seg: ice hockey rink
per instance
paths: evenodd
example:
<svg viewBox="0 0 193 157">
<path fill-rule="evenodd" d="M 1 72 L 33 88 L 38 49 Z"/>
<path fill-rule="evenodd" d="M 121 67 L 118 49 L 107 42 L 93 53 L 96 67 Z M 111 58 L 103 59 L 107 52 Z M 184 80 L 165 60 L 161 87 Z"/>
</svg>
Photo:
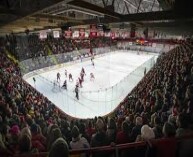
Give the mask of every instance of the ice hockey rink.
<svg viewBox="0 0 193 157">
<path fill-rule="evenodd" d="M 102 116 L 106 115 L 114 110 L 119 104 L 136 85 L 141 79 L 144 75 L 145 68 L 149 70 L 155 60 L 155 54 L 143 52 L 140 52 L 140 56 L 136 51 L 118 51 L 112 52 L 99 57 L 95 57 L 94 62 L 95 66 L 92 65 L 90 59 L 80 62 L 82 61 L 68 63 L 58 67 L 53 70 L 40 73 L 33 72 L 33 75 L 25 80 L 51 101 L 61 110 L 67 114 L 73 117 L 82 118 L 92 118 L 96 116 Z M 81 71 L 83 66 L 87 75 L 84 77 L 83 88 L 79 88 L 79 100 L 76 99 L 74 90 L 76 83 Z M 65 76 L 65 69 L 67 70 L 68 74 L 71 73 L 73 77 L 74 81 L 70 82 Z M 58 72 L 61 74 L 61 79 L 57 85 L 58 86 L 53 86 L 53 82 L 56 82 L 56 76 Z M 67 90 L 58 87 L 63 85 L 64 80 L 67 80 Z M 90 73 L 93 73 L 95 77 L 95 81 L 90 81 Z M 36 82 L 33 81 L 33 76 L 36 80 Z"/>
</svg>

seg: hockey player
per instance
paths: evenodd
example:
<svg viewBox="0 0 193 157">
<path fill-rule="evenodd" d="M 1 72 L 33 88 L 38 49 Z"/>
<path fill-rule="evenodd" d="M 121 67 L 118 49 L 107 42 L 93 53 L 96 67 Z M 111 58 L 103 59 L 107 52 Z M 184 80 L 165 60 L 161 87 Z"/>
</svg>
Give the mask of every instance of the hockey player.
<svg viewBox="0 0 193 157">
<path fill-rule="evenodd" d="M 80 76 L 80 77 L 82 81 L 83 83 L 84 81 L 84 77 L 85 73 L 84 75 L 83 71 L 81 71 Z"/>
<path fill-rule="evenodd" d="M 82 66 L 81 72 L 85 75 L 86 75 L 85 70 Z"/>
<path fill-rule="evenodd" d="M 144 77 L 146 74 L 146 68 L 145 66 L 144 73 Z"/>
<path fill-rule="evenodd" d="M 95 78 L 93 73 L 90 73 L 90 81 L 94 81 Z"/>
<path fill-rule="evenodd" d="M 67 79 L 67 70 L 65 70 L 65 76 Z"/>
<path fill-rule="evenodd" d="M 57 74 L 57 82 L 61 81 L 60 80 L 60 76 L 61 76 L 59 72 Z"/>
<path fill-rule="evenodd" d="M 94 68 L 94 62 L 92 58 L 91 57 L 91 62 Z"/>
<path fill-rule="evenodd" d="M 70 72 L 69 75 L 69 81 L 73 82 L 72 74 Z"/>
<path fill-rule="evenodd" d="M 78 86 L 77 84 L 74 91 L 76 95 L 74 96 L 78 99 L 76 100 L 79 100 L 79 91 Z"/>
<path fill-rule="evenodd" d="M 62 86 L 62 88 L 66 89 L 67 91 L 67 81 L 65 80 Z"/>
<path fill-rule="evenodd" d="M 34 85 L 35 89 L 36 87 L 36 83 L 35 85 L 36 81 L 35 77 L 33 77 Z"/>
<path fill-rule="evenodd" d="M 78 78 L 79 82 L 80 88 L 82 88 L 82 79 L 80 78 Z"/>
<path fill-rule="evenodd" d="M 34 76 L 33 79 L 35 85 L 36 80 Z"/>
</svg>

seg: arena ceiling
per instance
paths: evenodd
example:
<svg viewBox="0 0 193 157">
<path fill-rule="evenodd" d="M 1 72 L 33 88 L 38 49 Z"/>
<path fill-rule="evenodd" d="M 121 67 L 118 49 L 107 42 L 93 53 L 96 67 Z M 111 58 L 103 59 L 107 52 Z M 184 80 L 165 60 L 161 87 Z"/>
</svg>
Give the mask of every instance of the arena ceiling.
<svg viewBox="0 0 193 157">
<path fill-rule="evenodd" d="M 75 26 L 80 25 L 84 25 L 84 27 L 88 27 L 88 24 L 95 23 L 102 23 L 109 24 L 111 28 L 117 27 L 117 29 L 120 25 L 124 25 L 124 27 L 130 27 L 131 24 L 134 24 L 140 27 L 149 27 L 170 28 L 166 30 L 171 30 L 171 27 L 177 27 L 176 23 L 184 28 L 187 25 L 189 29 L 185 30 L 191 31 L 192 26 L 193 14 L 189 5 L 188 0 L 0 0 L 0 34 L 23 32 L 26 30 L 34 31 L 35 30 L 39 30 L 47 28 L 55 28 L 67 25 Z"/>
</svg>

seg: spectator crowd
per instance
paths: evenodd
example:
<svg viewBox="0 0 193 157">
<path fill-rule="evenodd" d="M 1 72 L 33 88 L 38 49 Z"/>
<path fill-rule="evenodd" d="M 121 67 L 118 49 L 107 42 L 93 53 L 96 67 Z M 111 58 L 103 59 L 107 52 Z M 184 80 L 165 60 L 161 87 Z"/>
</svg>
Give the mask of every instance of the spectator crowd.
<svg viewBox="0 0 193 157">
<path fill-rule="evenodd" d="M 79 119 L 69 119 L 66 115 L 56 108 L 54 104 L 24 81 L 21 75 L 19 66 L 5 54 L 5 47 L 0 49 L 0 142 L 0 152 L 1 156 L 5 155 L 10 156 L 17 154 L 30 154 L 44 152 L 49 152 L 49 157 L 69 156 L 69 149 L 80 149 L 136 142 L 143 141 L 147 141 L 153 139 L 181 137 L 188 136 L 193 133 L 193 47 L 190 43 L 186 43 L 179 46 L 169 52 L 160 55 L 155 65 L 144 77 L 139 83 L 118 107 L 114 114 L 104 117 L 96 117 L 92 119 L 83 120 Z M 29 48 L 31 54 L 42 52 L 42 56 L 47 55 L 45 45 L 49 46 L 54 53 L 63 53 L 73 49 L 74 43 L 60 39 L 47 39 L 46 41 L 38 42 L 37 37 L 30 37 Z M 177 148 L 174 140 L 170 140 L 167 144 L 165 142 L 161 148 L 156 150 L 156 154 L 162 154 L 162 156 L 175 156 Z M 191 140 L 183 149 L 178 150 L 181 156 L 186 156 L 191 155 L 191 150 L 193 144 Z M 81 47 L 81 43 L 77 44 L 79 49 L 91 47 L 88 43 Z M 97 152 L 95 156 L 109 156 L 108 152 L 101 153 Z M 96 41 L 92 46 L 104 46 L 101 41 Z M 88 154 L 82 153 L 81 156 L 88 156 Z M 27 56 L 32 58 L 32 55 Z"/>
<path fill-rule="evenodd" d="M 51 55 L 49 52 L 49 48 L 51 50 L 52 54 L 60 54 L 75 51 L 73 50 L 87 49 L 91 49 L 95 48 L 111 46 L 116 45 L 116 40 L 112 40 L 109 38 L 105 37 L 95 38 L 75 39 L 69 39 L 64 37 L 54 38 L 54 37 L 50 35 L 45 39 L 40 39 L 38 35 L 36 34 L 25 35 L 21 36 L 17 36 L 13 34 L 9 35 L 8 35 L 4 38 L 0 38 L 0 45 L 4 47 L 14 56 L 20 61 L 25 60 L 30 58 L 34 58 Z"/>
</svg>

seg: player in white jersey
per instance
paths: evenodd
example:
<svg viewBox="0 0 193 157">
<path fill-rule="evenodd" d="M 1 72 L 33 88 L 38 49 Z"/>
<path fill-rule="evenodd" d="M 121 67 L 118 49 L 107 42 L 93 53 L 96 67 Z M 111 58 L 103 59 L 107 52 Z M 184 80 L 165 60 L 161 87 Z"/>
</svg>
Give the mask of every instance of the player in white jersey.
<svg viewBox="0 0 193 157">
<path fill-rule="evenodd" d="M 95 78 L 93 73 L 90 73 L 90 81 L 94 81 Z"/>
<path fill-rule="evenodd" d="M 72 74 L 70 72 L 69 75 L 69 81 L 73 82 Z"/>
<path fill-rule="evenodd" d="M 67 79 L 68 74 L 67 76 L 67 70 L 65 70 L 65 76 Z"/>
</svg>

